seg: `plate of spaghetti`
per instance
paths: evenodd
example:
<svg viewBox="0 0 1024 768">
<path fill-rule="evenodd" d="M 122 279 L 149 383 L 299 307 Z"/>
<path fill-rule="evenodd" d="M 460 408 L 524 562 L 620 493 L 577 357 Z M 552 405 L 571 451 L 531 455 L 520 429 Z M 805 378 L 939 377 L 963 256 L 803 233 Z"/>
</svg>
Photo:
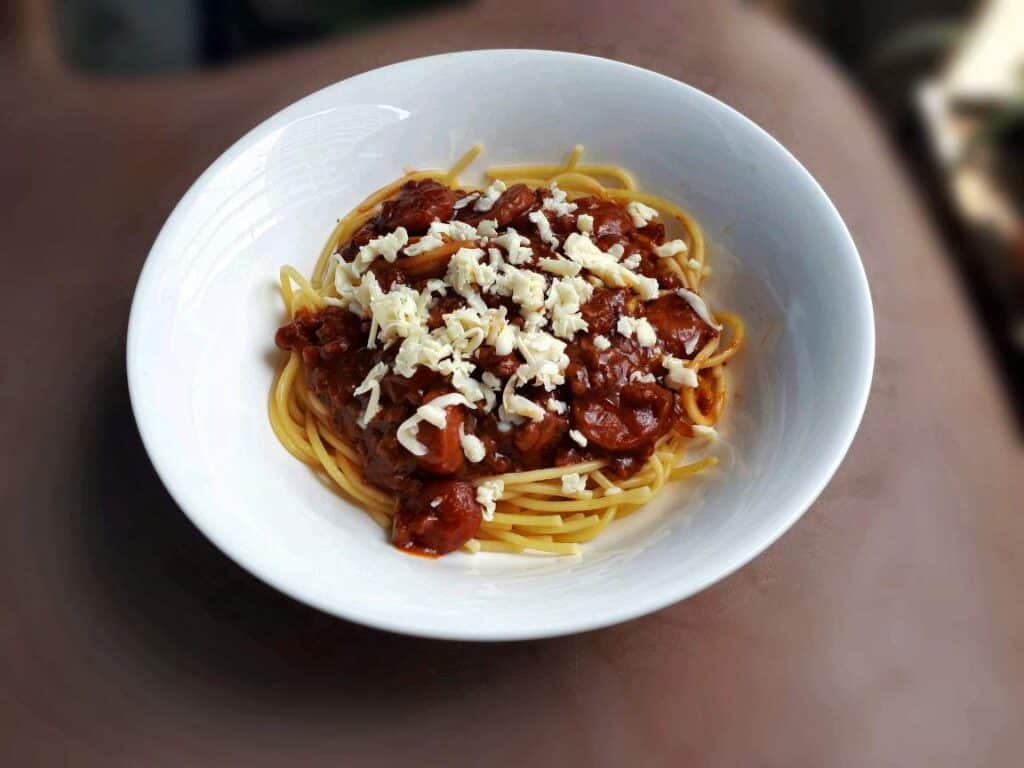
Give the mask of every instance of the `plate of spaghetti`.
<svg viewBox="0 0 1024 768">
<path fill-rule="evenodd" d="M 127 354 L 133 408 L 153 464 L 184 511 L 226 553 L 280 590 L 339 616 L 392 630 L 437 637 L 510 640 L 579 631 L 635 617 L 692 594 L 747 562 L 795 522 L 833 474 L 854 435 L 866 401 L 874 352 L 870 297 L 856 248 L 826 195 L 794 158 L 755 125 L 707 95 L 652 72 L 592 57 L 537 51 L 480 51 L 404 62 L 337 83 L 288 107 L 243 137 L 204 173 L 175 209 L 150 253 L 133 302 Z M 560 96 L 559 83 L 577 96 L 570 105 Z"/>
</svg>

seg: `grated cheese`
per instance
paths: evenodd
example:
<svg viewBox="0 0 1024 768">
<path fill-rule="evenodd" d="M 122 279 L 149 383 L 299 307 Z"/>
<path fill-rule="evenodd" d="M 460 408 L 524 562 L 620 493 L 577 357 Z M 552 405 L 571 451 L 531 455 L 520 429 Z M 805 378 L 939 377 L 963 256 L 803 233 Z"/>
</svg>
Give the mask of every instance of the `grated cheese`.
<svg viewBox="0 0 1024 768">
<path fill-rule="evenodd" d="M 528 219 L 537 227 L 539 235 L 542 241 L 550 245 L 553 249 L 558 247 L 559 243 L 558 239 L 553 234 L 549 221 L 542 211 L 533 211 L 528 215 Z"/>
<path fill-rule="evenodd" d="M 382 256 L 390 263 L 395 261 L 399 252 L 408 242 L 407 230 L 403 227 L 398 227 L 392 232 L 373 239 L 359 249 L 354 262 L 359 271 L 365 271 L 377 258 Z"/>
<path fill-rule="evenodd" d="M 420 238 L 418 242 L 406 247 L 405 252 L 407 256 L 414 256 L 434 250 L 445 243 L 441 238 L 435 235 L 428 234 Z"/>
<path fill-rule="evenodd" d="M 370 298 L 369 305 L 371 324 L 367 345 L 371 349 L 375 348 L 378 339 L 382 341 L 385 348 L 393 342 L 416 334 L 425 321 L 425 308 L 420 304 L 420 293 L 405 285 L 395 285 L 386 293 L 380 292 Z"/>
<path fill-rule="evenodd" d="M 506 189 L 506 185 L 500 180 L 495 180 L 474 203 L 474 210 L 481 212 L 490 211 L 497 200 Z"/>
<path fill-rule="evenodd" d="M 586 478 L 577 473 L 568 473 L 562 476 L 562 492 L 567 494 L 580 493 L 586 489 Z"/>
<path fill-rule="evenodd" d="M 517 381 L 523 383 L 532 382 L 542 386 L 549 392 L 564 383 L 564 373 L 570 362 L 565 351 L 567 344 L 544 331 L 524 331 L 519 332 L 516 337 L 516 348 L 523 357 L 526 362 L 519 366 L 514 378 L 510 382 Z"/>
<path fill-rule="evenodd" d="M 631 216 L 634 226 L 638 228 L 642 228 L 646 226 L 648 222 L 652 220 L 658 216 L 658 211 L 638 201 L 632 201 L 626 206 L 627 213 Z"/>
<path fill-rule="evenodd" d="M 671 388 L 680 389 L 684 387 L 694 388 L 698 386 L 698 379 L 696 371 L 686 366 L 684 361 L 667 354 L 662 360 L 662 365 L 668 372 L 665 381 Z"/>
<path fill-rule="evenodd" d="M 424 421 L 440 429 L 445 428 L 447 421 L 447 407 L 463 405 L 471 409 L 475 408 L 460 393 L 451 393 L 436 398 L 418 408 L 414 414 L 404 421 L 398 428 L 396 435 L 400 444 L 415 456 L 425 456 L 429 450 L 417 438 L 419 430 L 419 424 Z"/>
<path fill-rule="evenodd" d="M 483 519 L 488 521 L 493 520 L 494 513 L 496 509 L 496 503 L 502 496 L 504 492 L 504 482 L 499 479 L 486 480 L 478 486 L 476 492 L 476 501 L 483 507 Z"/>
<path fill-rule="evenodd" d="M 723 327 L 715 321 L 702 298 L 698 294 L 683 288 L 677 289 L 677 294 L 686 300 L 691 307 L 703 321 L 716 330 L 720 330 Z"/>
<path fill-rule="evenodd" d="M 370 396 L 366 407 L 358 422 L 361 427 L 366 427 L 380 410 L 379 402 L 380 394 L 380 380 L 388 371 L 388 364 L 379 361 L 367 374 L 363 381 L 354 391 L 353 395 L 360 395 L 368 392 Z"/>
<path fill-rule="evenodd" d="M 476 231 L 479 236 L 488 237 L 492 237 L 497 236 L 497 219 L 483 219 L 477 226 Z"/>
<path fill-rule="evenodd" d="M 585 234 L 589 234 L 593 232 L 594 219 L 592 215 L 588 214 L 580 214 L 577 218 L 576 223 L 578 231 Z"/>
<path fill-rule="evenodd" d="M 543 421 L 545 417 L 545 410 L 526 397 L 515 393 L 516 378 L 511 378 L 506 385 L 503 394 L 501 411 L 499 415 L 503 418 L 510 416 L 520 416 L 533 421 Z"/>
<path fill-rule="evenodd" d="M 515 229 L 507 226 L 505 234 L 493 238 L 491 242 L 499 246 L 505 250 L 508 255 L 507 261 L 513 265 L 520 265 L 529 261 L 533 254 L 532 249 L 529 247 L 530 243 L 529 239 L 523 236 L 519 235 Z"/>
<path fill-rule="evenodd" d="M 472 463 L 478 463 L 484 459 L 486 454 L 485 446 L 481 440 L 474 435 L 465 433 L 462 425 L 460 425 L 459 432 L 460 444 L 462 448 L 465 458 Z"/>
<path fill-rule="evenodd" d="M 558 258 L 543 258 L 538 261 L 538 265 L 546 271 L 552 274 L 564 276 L 574 276 L 579 274 L 581 270 L 581 266 L 577 263 L 566 259 Z"/>
<path fill-rule="evenodd" d="M 621 262 L 623 266 L 631 270 L 635 270 L 638 269 L 641 263 L 641 256 L 639 253 L 635 253 Z"/>
<path fill-rule="evenodd" d="M 473 242 L 478 238 L 477 229 L 467 223 L 455 220 L 446 223 L 434 220 L 428 230 L 428 236 L 442 237 L 446 237 L 453 241 L 468 241 Z"/>
<path fill-rule="evenodd" d="M 645 300 L 657 299 L 659 288 L 657 280 L 636 273 L 623 266 L 611 255 L 604 253 L 587 237 L 578 233 L 573 233 L 566 239 L 565 252 L 570 259 L 579 263 L 599 278 L 607 285 L 632 288 Z"/>
<path fill-rule="evenodd" d="M 682 239 L 676 239 L 659 246 L 655 246 L 653 250 L 659 258 L 665 258 L 672 257 L 678 254 L 688 252 L 688 245 Z"/>
<path fill-rule="evenodd" d="M 571 341 L 577 331 L 588 331 L 588 325 L 580 313 L 581 306 L 589 300 L 593 293 L 593 288 L 590 284 L 578 277 L 566 277 L 553 280 L 549 288 L 544 307 L 550 311 L 552 331 L 555 335 Z"/>
<path fill-rule="evenodd" d="M 497 278 L 497 274 L 494 268 L 480 260 L 484 255 L 484 251 L 479 248 L 460 248 L 451 258 L 448 264 L 445 280 L 456 292 L 468 299 L 468 295 L 475 291 L 474 286 L 486 288 L 493 284 Z"/>
<path fill-rule="evenodd" d="M 624 315 L 619 317 L 616 327 L 618 333 L 628 338 L 636 337 L 638 344 L 643 347 L 650 347 L 657 343 L 657 336 L 654 328 L 646 318 L 641 317 L 639 318 L 627 315 Z"/>
<path fill-rule="evenodd" d="M 563 401 L 552 398 L 546 402 L 546 409 L 551 412 L 560 415 L 562 415 L 568 412 L 568 404 Z"/>
<path fill-rule="evenodd" d="M 560 189 L 555 182 L 551 182 L 549 187 L 551 195 L 545 198 L 542 205 L 542 209 L 551 211 L 558 217 L 565 216 L 573 212 L 577 209 L 577 204 L 567 201 L 566 192 Z"/>
<path fill-rule="evenodd" d="M 571 439 L 582 447 L 586 447 L 588 444 L 588 440 L 579 430 L 575 429 L 571 429 L 569 432 L 569 436 Z"/>
</svg>

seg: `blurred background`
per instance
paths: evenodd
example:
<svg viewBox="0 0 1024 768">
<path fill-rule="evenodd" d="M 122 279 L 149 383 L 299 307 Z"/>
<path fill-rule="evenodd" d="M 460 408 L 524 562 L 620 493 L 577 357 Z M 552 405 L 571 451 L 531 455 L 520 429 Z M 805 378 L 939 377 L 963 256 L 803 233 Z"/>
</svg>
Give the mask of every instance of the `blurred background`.
<svg viewBox="0 0 1024 768">
<path fill-rule="evenodd" d="M 1006 395 L 1024 431 L 1024 227 L 1021 216 L 1024 182 L 1024 0 L 749 0 L 746 4 L 772 15 L 817 43 L 860 88 L 890 134 L 926 208 L 942 236 L 989 345 L 990 358 L 1002 375 Z M 281 0 L 22 0 L 6 7 L 6 29 L 37 63 L 94 78 L 156 78 L 194 70 L 232 67 L 241 61 L 332 39 L 344 39 L 401 19 L 452 6 L 473 6 L 472 0 Z"/>
</svg>

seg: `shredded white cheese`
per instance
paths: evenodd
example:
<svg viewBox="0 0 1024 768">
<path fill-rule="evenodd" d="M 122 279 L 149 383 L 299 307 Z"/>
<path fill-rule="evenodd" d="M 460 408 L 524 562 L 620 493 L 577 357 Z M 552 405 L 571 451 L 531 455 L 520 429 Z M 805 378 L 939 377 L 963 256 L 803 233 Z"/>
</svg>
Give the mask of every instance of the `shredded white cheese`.
<svg viewBox="0 0 1024 768">
<path fill-rule="evenodd" d="M 528 219 L 537 227 L 541 240 L 549 245 L 553 248 L 558 248 L 559 242 L 553 233 L 549 221 L 542 211 L 533 211 L 528 215 Z"/>
<path fill-rule="evenodd" d="M 618 333 L 628 338 L 635 336 L 639 345 L 643 347 L 650 347 L 657 343 L 657 337 L 655 329 L 646 318 L 641 317 L 639 318 L 627 315 L 620 316 L 616 326 Z"/>
<path fill-rule="evenodd" d="M 569 408 L 568 404 L 563 401 L 551 398 L 546 403 L 546 409 L 551 412 L 560 415 L 567 413 Z"/>
<path fill-rule="evenodd" d="M 508 416 L 520 416 L 533 421 L 543 421 L 545 417 L 545 410 L 531 400 L 521 395 L 515 393 L 516 378 L 512 378 L 508 382 L 503 392 L 502 407 L 499 415 L 504 418 Z"/>
<path fill-rule="evenodd" d="M 607 350 L 611 347 L 611 343 L 609 339 L 603 335 L 598 335 L 593 338 L 594 346 L 599 350 L 603 351 Z"/>
<path fill-rule="evenodd" d="M 698 379 L 696 371 L 686 366 L 684 361 L 667 354 L 662 360 L 662 365 L 668 372 L 665 381 L 671 387 L 677 389 L 684 387 L 695 388 L 698 384 Z"/>
<path fill-rule="evenodd" d="M 472 463 L 478 463 L 484 459 L 486 454 L 485 446 L 481 440 L 474 435 L 465 433 L 463 425 L 460 425 L 459 432 L 460 444 L 462 448 L 465 458 Z"/>
<path fill-rule="evenodd" d="M 481 212 L 490 211 L 497 200 L 506 189 L 506 185 L 500 180 L 495 180 L 474 203 L 474 210 Z"/>
<path fill-rule="evenodd" d="M 505 250 L 508 255 L 507 260 L 509 264 L 516 265 L 520 265 L 529 261 L 533 254 L 532 250 L 529 246 L 530 242 L 528 238 L 519 235 L 515 229 L 507 226 L 505 234 L 493 238 L 491 242 L 499 246 Z"/>
<path fill-rule="evenodd" d="M 419 241 L 406 247 L 405 252 L 407 256 L 414 256 L 434 250 L 445 243 L 439 236 L 429 234 L 420 238 Z"/>
<path fill-rule="evenodd" d="M 552 182 L 549 187 L 551 195 L 545 198 L 542 207 L 545 210 L 550 210 L 557 216 L 565 216 L 573 212 L 577 209 L 577 204 L 567 201 L 566 193 L 557 186 L 557 183 Z"/>
<path fill-rule="evenodd" d="M 483 219 L 477 226 L 476 230 L 478 235 L 484 237 L 492 237 L 497 236 L 497 219 Z"/>
<path fill-rule="evenodd" d="M 577 473 L 568 473 L 562 476 L 562 492 L 568 494 L 573 494 L 582 492 L 586 490 L 586 478 Z"/>
<path fill-rule="evenodd" d="M 399 252 L 408 242 L 408 235 L 405 227 L 398 227 L 393 232 L 374 238 L 360 248 L 353 263 L 358 272 L 363 272 L 379 257 L 384 257 L 387 262 L 394 262 Z"/>
<path fill-rule="evenodd" d="M 581 270 L 580 264 L 566 259 L 558 258 L 543 258 L 538 261 L 538 265 L 543 269 L 551 274 L 565 276 L 574 276 L 579 274 Z"/>
<path fill-rule="evenodd" d="M 380 410 L 379 402 L 380 394 L 380 380 L 388 371 L 388 364 L 379 361 L 368 373 L 359 386 L 352 392 L 356 396 L 369 392 L 369 397 L 366 408 L 358 422 L 360 426 L 366 427 Z"/>
<path fill-rule="evenodd" d="M 594 220 L 593 216 L 589 214 L 580 214 L 577 218 L 576 223 L 578 231 L 585 234 L 589 234 L 593 232 Z"/>
<path fill-rule="evenodd" d="M 480 197 L 479 192 L 473 192 L 461 198 L 454 203 L 454 209 L 459 210 L 465 207 Z"/>
<path fill-rule="evenodd" d="M 622 265 L 611 255 L 604 253 L 587 237 L 578 233 L 571 233 L 566 240 L 564 250 L 568 258 L 579 263 L 599 278 L 607 285 L 615 287 L 631 287 L 645 300 L 651 300 L 658 297 L 659 287 L 656 279 L 637 274 Z"/>
<path fill-rule="evenodd" d="M 418 408 L 416 412 L 402 423 L 398 428 L 396 435 L 399 443 L 415 456 L 425 456 L 428 451 L 427 447 L 417 439 L 420 422 L 425 421 L 440 429 L 444 429 L 447 422 L 447 407 L 463 405 L 471 409 L 475 407 L 466 400 L 464 396 L 458 393 L 451 393 L 436 398 Z"/>
<path fill-rule="evenodd" d="M 454 220 L 446 223 L 434 220 L 430 225 L 427 236 L 446 237 L 453 241 L 465 241 L 474 242 L 478 237 L 477 229 L 471 225 L 465 222 Z"/>
<path fill-rule="evenodd" d="M 552 332 L 557 336 L 571 341 L 577 331 L 587 331 L 588 326 L 580 311 L 582 305 L 591 299 L 593 288 L 590 284 L 578 277 L 566 277 L 553 280 L 549 288 L 544 307 L 550 311 Z"/>
<path fill-rule="evenodd" d="M 629 381 L 633 382 L 648 383 L 654 383 L 658 380 L 652 373 L 635 370 L 629 375 Z"/>
<path fill-rule="evenodd" d="M 586 447 L 588 444 L 588 439 L 579 430 L 575 429 L 571 429 L 569 432 L 569 436 L 571 439 L 582 447 Z"/>
<path fill-rule="evenodd" d="M 480 504 L 483 509 L 482 518 L 488 521 L 492 520 L 496 509 L 496 502 L 502 497 L 504 490 L 504 482 L 499 479 L 493 479 L 484 482 L 479 485 L 476 490 L 476 501 Z"/>
<path fill-rule="evenodd" d="M 534 383 L 542 386 L 549 392 L 564 383 L 564 373 L 570 362 L 565 351 L 567 344 L 545 331 L 523 331 L 519 332 L 516 337 L 516 348 L 526 362 L 518 368 L 511 382 L 522 383 Z"/>
<path fill-rule="evenodd" d="M 703 299 L 698 294 L 683 288 L 677 289 L 677 294 L 686 300 L 690 306 L 703 321 L 716 330 L 720 330 L 723 327 L 715 321 Z"/>
<path fill-rule="evenodd" d="M 677 239 L 658 246 L 654 246 L 654 252 L 661 258 L 665 258 L 672 257 L 678 254 L 688 252 L 688 245 L 682 239 Z"/>
<path fill-rule="evenodd" d="M 451 258 L 448 264 L 445 281 L 457 292 L 465 297 L 471 292 L 475 291 L 475 286 L 486 288 L 493 284 L 497 278 L 496 270 L 488 264 L 480 261 L 485 252 L 479 248 L 460 248 Z"/>
<path fill-rule="evenodd" d="M 658 212 L 654 209 L 638 201 L 632 201 L 626 206 L 627 213 L 631 216 L 634 226 L 638 228 L 642 228 L 646 226 L 648 222 L 652 220 L 658 216 Z"/>
<path fill-rule="evenodd" d="M 420 328 L 424 309 L 420 303 L 420 294 L 408 286 L 396 285 L 387 293 L 380 292 L 379 285 L 369 301 L 371 324 L 367 344 L 370 349 L 375 348 L 378 338 L 386 348 L 394 341 L 407 338 Z M 371 272 L 364 277 L 370 277 Z M 375 278 L 372 282 L 376 284 Z"/>
</svg>

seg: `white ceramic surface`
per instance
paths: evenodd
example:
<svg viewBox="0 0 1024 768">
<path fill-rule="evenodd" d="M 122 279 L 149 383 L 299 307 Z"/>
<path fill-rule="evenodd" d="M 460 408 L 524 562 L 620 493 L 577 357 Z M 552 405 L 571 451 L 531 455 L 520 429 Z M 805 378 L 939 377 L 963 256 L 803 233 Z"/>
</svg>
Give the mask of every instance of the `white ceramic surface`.
<svg viewBox="0 0 1024 768">
<path fill-rule="evenodd" d="M 396 64 L 329 86 L 274 115 L 233 145 L 197 180 L 168 219 L 146 262 L 133 302 L 128 342 L 128 371 L 133 406 L 147 450 L 165 484 L 194 523 L 228 555 L 273 586 L 305 602 L 353 621 L 423 636 L 488 640 L 540 637 L 586 630 L 640 616 L 691 595 L 751 560 L 795 522 L 831 478 L 853 438 L 867 399 L 874 354 L 873 317 L 865 275 L 853 242 L 829 199 L 803 167 L 764 131 L 722 103 L 672 79 L 621 63 L 566 53 L 506 50 L 456 53 Z M 434 561 L 403 555 L 365 514 L 345 502 L 277 443 L 265 416 L 268 392 L 278 355 L 271 340 L 284 312 L 276 289 L 278 268 L 288 262 L 308 272 L 335 219 L 370 192 L 410 168 L 446 166 L 477 141 L 486 145 L 486 163 L 560 160 L 576 142 L 586 144 L 586 159 L 617 163 L 632 170 L 644 188 L 682 203 L 705 224 L 715 273 L 707 288 L 713 305 L 742 313 L 749 326 L 749 344 L 732 370 L 736 392 L 717 452 L 727 469 L 695 482 L 672 485 L 657 501 L 585 546 L 582 558 L 458 553 Z"/>
</svg>

